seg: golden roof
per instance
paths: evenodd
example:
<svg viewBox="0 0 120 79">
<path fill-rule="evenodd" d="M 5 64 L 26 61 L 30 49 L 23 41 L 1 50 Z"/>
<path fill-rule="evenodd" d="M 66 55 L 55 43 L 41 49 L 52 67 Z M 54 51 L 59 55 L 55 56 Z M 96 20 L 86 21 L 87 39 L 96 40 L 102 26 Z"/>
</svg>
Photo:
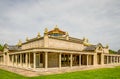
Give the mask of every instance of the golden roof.
<svg viewBox="0 0 120 79">
<path fill-rule="evenodd" d="M 57 25 L 56 25 L 54 29 L 48 32 L 48 35 L 55 34 L 60 34 L 65 35 L 67 33 L 63 31 L 58 28 Z"/>
</svg>

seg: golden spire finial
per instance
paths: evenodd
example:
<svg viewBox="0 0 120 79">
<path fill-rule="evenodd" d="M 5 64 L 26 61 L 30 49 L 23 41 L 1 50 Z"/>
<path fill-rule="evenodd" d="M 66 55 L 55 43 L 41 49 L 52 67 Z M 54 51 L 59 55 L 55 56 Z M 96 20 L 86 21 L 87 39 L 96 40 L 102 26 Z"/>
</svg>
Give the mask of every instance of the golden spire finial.
<svg viewBox="0 0 120 79">
<path fill-rule="evenodd" d="M 40 38 L 41 36 L 39 31 L 37 37 Z"/>
<path fill-rule="evenodd" d="M 30 38 L 26 37 L 26 41 L 29 41 L 29 39 Z"/>
<path fill-rule="evenodd" d="M 17 45 L 20 46 L 22 45 L 22 41 L 20 39 Z"/>
<path fill-rule="evenodd" d="M 87 37 L 86 40 L 87 44 L 89 40 L 88 39 Z"/>
<path fill-rule="evenodd" d="M 85 41 L 85 37 L 83 37 L 83 41 Z"/>
<path fill-rule="evenodd" d="M 88 41 L 88 38 L 83 37 L 83 41 L 86 43 L 88 43 L 89 39 Z"/>
<path fill-rule="evenodd" d="M 48 28 L 45 28 L 44 33 L 48 33 Z"/>
<path fill-rule="evenodd" d="M 66 34 L 67 35 L 69 35 L 67 31 Z"/>
<path fill-rule="evenodd" d="M 66 34 L 66 40 L 69 40 L 69 35 L 67 31 Z"/>
<path fill-rule="evenodd" d="M 109 48 L 109 46 L 110 45 L 106 44 L 106 48 Z"/>
<path fill-rule="evenodd" d="M 58 28 L 58 25 L 55 25 L 55 28 Z"/>
</svg>

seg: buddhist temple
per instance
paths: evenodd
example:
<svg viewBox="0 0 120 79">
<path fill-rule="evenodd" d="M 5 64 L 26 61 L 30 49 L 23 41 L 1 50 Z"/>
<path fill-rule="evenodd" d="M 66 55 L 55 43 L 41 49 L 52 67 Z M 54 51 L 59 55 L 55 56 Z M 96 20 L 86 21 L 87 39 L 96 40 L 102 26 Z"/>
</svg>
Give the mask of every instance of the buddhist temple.
<svg viewBox="0 0 120 79">
<path fill-rule="evenodd" d="M 82 39 L 78 38 L 71 37 L 68 32 L 62 30 L 57 26 L 56 25 L 54 29 L 49 31 L 47 28 L 45 28 L 43 36 L 42 36 L 39 31 L 35 38 L 30 38 L 26 37 L 26 41 L 24 42 L 20 40 L 19 41 L 16 45 L 12 45 L 6 44 L 4 45 L 4 49 L 3 53 L 0 53 L 0 65 L 4 65 L 9 66 L 26 69 L 33 70 L 39 70 L 43 69 L 46 70 L 50 68 L 56 68 L 61 69 L 66 67 L 68 68 L 86 66 L 84 67 L 91 66 L 103 65 L 116 64 L 120 64 L 120 55 L 116 54 L 110 54 L 109 51 L 109 46 L 104 46 L 100 43 L 96 44 L 90 44 L 88 38 L 83 37 Z"/>
</svg>

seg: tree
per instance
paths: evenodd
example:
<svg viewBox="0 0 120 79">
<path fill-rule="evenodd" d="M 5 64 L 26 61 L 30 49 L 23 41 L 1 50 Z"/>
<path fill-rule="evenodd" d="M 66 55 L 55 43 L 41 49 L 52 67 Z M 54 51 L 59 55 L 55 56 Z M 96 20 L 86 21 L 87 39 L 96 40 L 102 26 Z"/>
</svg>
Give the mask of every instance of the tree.
<svg viewBox="0 0 120 79">
<path fill-rule="evenodd" d="M 3 51 L 3 47 L 0 43 L 0 51 Z"/>
<path fill-rule="evenodd" d="M 110 49 L 109 52 L 111 54 L 116 54 L 117 52 L 113 50 Z"/>
<path fill-rule="evenodd" d="M 120 48 L 117 53 L 120 54 Z"/>
</svg>

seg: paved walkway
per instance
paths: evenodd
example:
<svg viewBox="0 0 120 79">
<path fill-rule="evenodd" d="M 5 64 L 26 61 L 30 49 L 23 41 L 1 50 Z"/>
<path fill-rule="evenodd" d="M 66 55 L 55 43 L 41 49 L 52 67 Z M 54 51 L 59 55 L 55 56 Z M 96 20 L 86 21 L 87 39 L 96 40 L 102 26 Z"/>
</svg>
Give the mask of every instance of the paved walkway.
<svg viewBox="0 0 120 79">
<path fill-rule="evenodd" d="M 29 70 L 25 69 L 18 68 L 6 66 L 0 65 L 0 69 L 2 69 L 15 73 L 25 76 L 30 77 L 43 75 L 56 74 L 64 73 L 69 72 L 80 71 L 93 69 L 104 68 L 114 68 L 115 66 L 119 66 L 117 65 L 111 65 L 97 66 L 84 66 L 78 67 L 78 66 L 70 68 L 71 67 L 64 67 L 60 69 L 58 68 L 48 68 L 47 70 L 43 69 L 37 69 L 34 71 Z M 120 67 L 120 64 L 119 65 Z"/>
</svg>

